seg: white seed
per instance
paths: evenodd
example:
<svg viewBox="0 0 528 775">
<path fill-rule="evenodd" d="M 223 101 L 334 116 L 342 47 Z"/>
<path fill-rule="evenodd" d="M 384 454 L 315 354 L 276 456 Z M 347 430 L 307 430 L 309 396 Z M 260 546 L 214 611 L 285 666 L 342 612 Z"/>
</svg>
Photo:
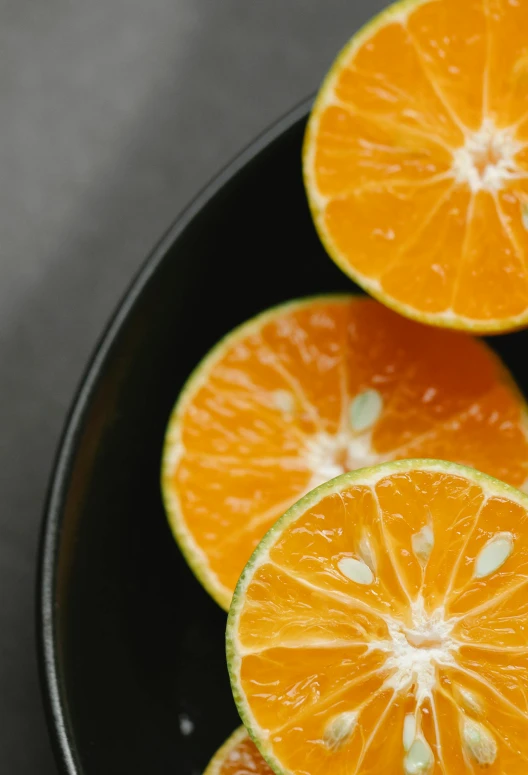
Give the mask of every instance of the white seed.
<svg viewBox="0 0 528 775">
<path fill-rule="evenodd" d="M 326 746 L 332 750 L 335 750 L 342 746 L 354 731 L 357 721 L 357 713 L 353 711 L 342 713 L 330 720 L 326 727 L 324 734 L 324 742 Z"/>
<path fill-rule="evenodd" d="M 471 711 L 476 714 L 480 714 L 482 711 L 482 705 L 480 701 L 474 693 L 462 687 L 456 687 L 455 692 L 457 698 L 464 708 Z"/>
<path fill-rule="evenodd" d="M 361 560 L 345 557 L 338 562 L 338 567 L 342 574 L 351 580 L 359 584 L 366 585 L 370 585 L 375 577 L 366 563 Z"/>
<path fill-rule="evenodd" d="M 513 549 L 513 536 L 509 533 L 499 533 L 490 540 L 482 549 L 476 559 L 474 574 L 474 578 L 481 578 L 486 577 L 500 568 L 512 553 Z"/>
<path fill-rule="evenodd" d="M 528 205 L 524 202 L 521 207 L 522 221 L 523 226 L 527 231 L 528 229 Z"/>
<path fill-rule="evenodd" d="M 413 742 L 407 754 L 404 759 L 404 769 L 405 775 L 427 775 L 431 772 L 434 765 L 434 757 L 431 749 L 426 741 L 422 738 L 416 738 Z"/>
<path fill-rule="evenodd" d="M 295 406 L 295 399 L 292 393 L 286 390 L 279 389 L 273 392 L 273 402 L 276 408 L 285 413 L 293 413 Z"/>
<path fill-rule="evenodd" d="M 430 557 L 434 544 L 434 534 L 432 529 L 429 525 L 425 525 L 420 531 L 412 535 L 411 541 L 413 551 L 422 566 L 426 565 Z"/>
<path fill-rule="evenodd" d="M 383 409 L 383 399 L 379 392 L 373 389 L 369 389 L 359 394 L 352 400 L 349 410 L 349 416 L 351 428 L 356 432 L 360 432 L 368 429 L 372 427 L 378 419 Z"/>
<path fill-rule="evenodd" d="M 359 553 L 362 560 L 366 563 L 374 574 L 376 570 L 376 561 L 374 552 L 371 543 L 365 531 L 360 539 L 359 548 Z"/>
<path fill-rule="evenodd" d="M 497 754 L 497 745 L 495 740 L 487 728 L 479 722 L 467 718 L 463 720 L 462 733 L 462 738 L 465 750 L 479 765 L 490 765 L 495 761 Z"/>
<path fill-rule="evenodd" d="M 414 714 L 407 714 L 405 717 L 403 727 L 403 746 L 405 751 L 408 752 L 415 738 L 416 734 L 416 719 Z"/>
</svg>

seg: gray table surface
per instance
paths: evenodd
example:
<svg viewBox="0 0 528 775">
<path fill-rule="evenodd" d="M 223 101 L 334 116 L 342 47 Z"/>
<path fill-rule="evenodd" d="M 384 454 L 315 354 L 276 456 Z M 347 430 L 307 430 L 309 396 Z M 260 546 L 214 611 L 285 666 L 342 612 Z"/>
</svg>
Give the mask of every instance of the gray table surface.
<svg viewBox="0 0 528 775">
<path fill-rule="evenodd" d="M 13 775 L 56 773 L 40 701 L 34 641 L 34 583 L 37 542 L 44 495 L 53 456 L 69 403 L 95 342 L 130 279 L 159 235 L 200 187 L 249 140 L 297 102 L 314 91 L 337 50 L 354 30 L 385 4 L 382 0 L 88 0 L 0 0 L 0 533 L 0 772 Z"/>
</svg>

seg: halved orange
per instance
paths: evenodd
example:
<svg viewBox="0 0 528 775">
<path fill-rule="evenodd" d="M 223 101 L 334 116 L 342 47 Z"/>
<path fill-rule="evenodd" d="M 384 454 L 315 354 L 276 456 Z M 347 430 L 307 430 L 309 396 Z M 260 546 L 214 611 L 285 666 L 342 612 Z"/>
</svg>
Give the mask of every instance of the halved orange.
<svg viewBox="0 0 528 775">
<path fill-rule="evenodd" d="M 526 43 L 528 3 L 518 0 L 405 0 L 390 7 L 352 38 L 334 63 L 320 91 L 309 122 L 303 153 L 306 188 L 315 223 L 326 249 L 339 266 L 370 293 L 403 314 L 423 322 L 479 332 L 503 331 L 528 324 L 528 49 Z"/>
<path fill-rule="evenodd" d="M 234 732 L 216 753 L 206 769 L 204 775 L 273 775 L 272 771 L 263 758 L 243 726 Z"/>
<path fill-rule="evenodd" d="M 402 318 L 371 299 L 359 296 L 327 297 L 297 301 L 272 309 L 234 331 L 202 362 L 182 392 L 168 425 L 163 458 L 162 483 L 165 505 L 173 532 L 195 573 L 214 598 L 227 610 L 240 573 L 263 534 L 301 495 L 344 471 L 399 458 L 418 456 L 452 459 L 475 467 L 520 487 L 528 476 L 527 408 L 503 365 L 486 345 L 464 334 L 425 327 Z"/>
<path fill-rule="evenodd" d="M 243 572 L 233 598 L 227 626 L 227 655 L 234 695 L 241 717 L 262 754 L 276 773 L 332 773 L 336 775 L 473 775 L 485 771 L 495 775 L 526 775 L 528 759 L 528 495 L 471 469 L 444 462 L 416 460 L 396 462 L 344 475 L 314 490 L 290 509 L 265 536 Z"/>
</svg>

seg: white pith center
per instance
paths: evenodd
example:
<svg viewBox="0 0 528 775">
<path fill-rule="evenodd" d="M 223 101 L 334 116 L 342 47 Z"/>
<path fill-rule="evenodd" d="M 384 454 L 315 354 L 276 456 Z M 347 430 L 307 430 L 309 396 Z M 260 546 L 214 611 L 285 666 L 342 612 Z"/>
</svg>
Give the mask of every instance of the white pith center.
<svg viewBox="0 0 528 775">
<path fill-rule="evenodd" d="M 433 709 L 435 705 L 433 690 L 438 683 L 437 668 L 456 664 L 453 653 L 459 645 L 450 637 L 454 623 L 445 619 L 443 609 L 438 609 L 429 615 L 425 611 L 421 596 L 411 606 L 412 627 L 407 627 L 401 622 L 390 617 L 386 618 L 389 637 L 385 640 L 370 643 L 369 651 L 383 651 L 387 656 L 384 667 L 390 674 L 379 691 L 390 689 L 396 695 L 413 694 L 414 705 L 409 707 L 402 726 L 402 741 L 405 754 L 402 762 L 404 775 L 431 775 L 434 768 L 435 755 L 422 730 L 422 714 L 430 711 L 423 707 L 427 699 Z M 465 753 L 477 763 L 493 763 L 496 753 L 496 744 L 491 734 L 483 724 L 473 722 L 469 717 L 462 716 L 470 725 L 465 733 L 469 742 L 464 741 Z M 343 745 L 353 733 L 366 700 L 358 708 L 333 717 L 327 725 L 323 741 L 328 749 L 335 750 Z M 474 706 L 477 701 L 470 695 L 469 702 L 463 702 L 465 708 Z M 354 580 L 354 570 L 349 577 Z M 437 743 L 438 752 L 442 747 Z M 349 575 L 344 567 L 344 575 Z M 477 747 L 482 740 L 484 745 Z"/>
<path fill-rule="evenodd" d="M 344 473 L 381 462 L 382 457 L 372 450 L 372 432 L 366 432 L 360 435 L 354 436 L 345 432 L 335 435 L 321 433 L 316 435 L 307 442 L 305 458 L 311 471 L 313 472 L 308 488 L 310 490 Z"/>
<path fill-rule="evenodd" d="M 502 189 L 506 181 L 517 178 L 522 172 L 516 162 L 515 157 L 523 146 L 515 137 L 509 128 L 500 129 L 496 127 L 492 119 L 485 118 L 479 131 L 467 133 L 465 144 L 454 151 L 452 170 L 455 180 L 459 183 L 466 183 L 474 193 L 483 190 L 491 192 L 496 192 Z"/>
<path fill-rule="evenodd" d="M 387 681 L 386 686 L 398 692 L 409 690 L 413 687 L 418 709 L 427 698 L 432 699 L 432 691 L 436 683 L 436 666 L 455 664 L 453 655 L 456 645 L 450 636 L 452 624 L 444 618 L 442 610 L 438 609 L 429 616 L 425 613 L 422 598 L 412 604 L 412 626 L 409 630 L 395 620 L 387 622 L 391 640 L 384 645 L 378 644 L 379 648 L 391 652 L 385 666 L 394 671 Z"/>
<path fill-rule="evenodd" d="M 349 403 L 348 412 L 337 435 L 320 431 L 307 441 L 304 453 L 304 458 L 312 474 L 308 487 L 308 491 L 346 472 L 383 462 L 388 458 L 377 453 L 373 450 L 372 437 L 374 429 L 383 412 L 383 400 L 378 391 L 371 389 L 359 393 Z"/>
<path fill-rule="evenodd" d="M 459 620 L 457 617 L 446 618 L 443 605 L 431 612 L 426 611 L 423 595 L 419 594 L 410 604 L 409 620 L 403 621 L 388 614 L 382 616 L 387 628 L 387 635 L 384 639 L 370 642 L 367 651 L 379 651 L 387 655 L 382 669 L 389 673 L 379 691 L 392 690 L 394 696 L 411 695 L 414 701 L 403 721 L 402 740 L 405 753 L 403 764 L 403 775 L 431 775 L 434 766 L 435 756 L 421 729 L 422 714 L 431 712 L 423 705 L 428 700 L 432 711 L 436 715 L 434 690 L 438 685 L 438 668 L 458 665 L 455 656 L 461 644 L 451 633 Z M 497 743 L 493 733 L 482 718 L 482 706 L 478 696 L 464 686 L 452 683 L 455 700 L 458 704 L 461 739 L 465 757 L 480 766 L 493 764 L 497 755 Z M 375 583 L 378 560 L 375 546 L 369 539 L 368 530 L 364 527 L 354 555 L 336 556 L 336 565 L 341 575 L 356 585 L 369 586 Z M 515 538 L 512 533 L 505 531 L 492 534 L 480 548 L 472 563 L 472 577 L 483 582 L 503 567 L 514 551 Z M 435 547 L 435 537 L 432 523 L 426 523 L 411 536 L 412 551 L 424 571 Z M 342 743 L 344 736 L 337 736 L 336 730 L 346 730 L 347 737 L 352 733 L 361 707 L 333 719 L 327 731 L 332 747 Z M 353 718 L 354 724 L 345 724 L 345 715 L 349 722 Z M 441 753 L 441 743 L 437 740 L 437 749 Z"/>
</svg>

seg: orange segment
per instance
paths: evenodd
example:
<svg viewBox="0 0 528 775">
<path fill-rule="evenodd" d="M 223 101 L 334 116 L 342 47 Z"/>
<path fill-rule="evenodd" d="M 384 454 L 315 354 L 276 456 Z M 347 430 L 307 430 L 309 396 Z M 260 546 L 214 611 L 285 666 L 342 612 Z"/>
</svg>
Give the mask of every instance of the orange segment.
<svg viewBox="0 0 528 775">
<path fill-rule="evenodd" d="M 528 217 L 525 192 L 528 185 L 528 51 L 523 30 L 528 26 L 528 5 L 512 0 L 404 0 L 383 12 L 349 42 L 333 65 L 319 93 L 308 124 L 303 153 L 305 186 L 316 226 L 329 255 L 349 275 L 373 295 L 406 316 L 437 325 L 481 332 L 503 331 L 528 324 Z"/>
<path fill-rule="evenodd" d="M 489 42 L 486 0 L 468 0 L 464 3 L 448 2 L 435 2 L 421 3 L 407 18 L 407 29 L 431 84 L 444 103 L 447 111 L 458 126 L 476 131 L 480 128 L 484 111 L 485 89 L 489 51 Z"/>
<path fill-rule="evenodd" d="M 490 115 L 496 117 L 498 125 L 506 127 L 516 124 L 528 114 L 528 51 L 525 34 L 526 10 L 524 3 L 508 0 L 487 0 L 490 36 L 489 65 L 487 70 L 488 96 L 488 104 Z"/>
<path fill-rule="evenodd" d="M 383 520 L 394 567 L 407 595 L 407 601 L 414 600 L 421 594 L 426 612 L 431 615 L 440 605 L 446 605 L 452 592 L 453 577 L 458 580 L 459 559 L 461 551 L 465 551 L 467 540 L 474 526 L 475 516 L 483 505 L 484 497 L 481 486 L 471 484 L 459 477 L 445 474 L 441 477 L 433 475 L 429 472 L 415 471 L 412 477 L 405 473 L 388 477 L 377 485 L 376 491 L 379 508 L 384 516 Z M 412 545 L 414 535 L 422 536 L 425 543 L 433 524 L 442 524 L 448 513 L 456 518 L 441 526 L 449 540 L 433 542 L 425 569 L 419 552 L 407 552 L 407 547 Z"/>
<path fill-rule="evenodd" d="M 336 101 L 344 104 L 360 114 L 364 112 L 378 121 L 395 122 L 398 132 L 405 136 L 405 128 L 418 132 L 441 143 L 459 143 L 462 139 L 461 133 L 449 110 L 423 66 L 422 59 L 408 28 L 398 20 L 394 22 L 390 20 L 369 37 L 368 44 L 359 46 L 352 57 L 347 57 L 346 52 L 342 55 L 340 77 L 336 78 L 333 85 Z"/>
<path fill-rule="evenodd" d="M 385 187 L 399 183 L 420 185 L 428 182 L 433 177 L 440 178 L 448 173 L 451 161 L 450 152 L 438 143 L 405 131 L 399 135 L 400 145 L 394 145 L 394 127 L 384 121 L 379 123 L 364 114 L 352 114 L 346 105 L 333 105 L 321 117 L 320 131 L 326 142 L 316 149 L 317 182 L 321 195 L 334 198 L 377 186 Z M 354 188 L 350 187 L 351 176 L 355 182 Z"/>
<path fill-rule="evenodd" d="M 233 598 L 227 627 L 227 656 L 234 695 L 241 717 L 271 767 L 282 774 L 332 772 L 336 775 L 383 773 L 387 775 L 458 775 L 486 770 L 497 775 L 524 775 L 528 758 L 528 632 L 527 628 L 528 496 L 496 480 L 453 463 L 410 459 L 344 475 L 314 490 L 290 509 L 266 535 L 243 572 Z"/>
<path fill-rule="evenodd" d="M 368 645 L 343 647 L 336 646 L 334 642 L 327 639 L 321 648 L 302 647 L 302 658 L 299 659 L 299 647 L 294 647 L 271 649 L 259 654 L 249 654 L 243 661 L 241 669 L 241 681 L 245 687 L 256 716 L 264 727 L 277 732 L 285 726 L 299 722 L 299 717 L 321 705 L 332 707 L 334 699 L 355 684 L 363 685 L 367 674 L 383 672 L 384 658 L 380 653 L 367 653 Z M 298 637 L 302 643 L 302 627 L 298 628 Z M 293 653 L 298 654 L 295 664 L 291 659 Z"/>
<path fill-rule="evenodd" d="M 375 463 L 419 455 L 458 460 L 521 487 L 528 477 L 528 449 L 524 403 L 500 362 L 485 345 L 465 335 L 424 327 L 400 317 L 369 298 L 348 296 L 308 299 L 273 309 L 234 332 L 205 360 L 182 393 L 168 426 L 163 463 L 163 492 L 171 526 L 193 569 L 213 595 L 226 609 L 242 569 L 262 536 L 296 500 L 315 486 L 343 472 Z"/>
<path fill-rule="evenodd" d="M 508 218 L 504 216 L 496 201 L 485 192 L 478 192 L 474 197 L 471 220 L 468 224 L 468 236 L 457 282 L 456 294 L 453 299 L 453 309 L 455 313 L 470 317 L 478 314 L 483 319 L 492 319 L 497 312 L 518 315 L 522 314 L 528 304 L 528 277 L 525 261 L 527 260 L 523 243 L 518 245 L 512 238 L 513 234 Z M 523 241 L 528 247 L 528 240 L 523 237 Z M 466 292 L 470 286 L 471 293 Z"/>
<path fill-rule="evenodd" d="M 239 727 L 217 752 L 205 770 L 204 775 L 274 775 L 271 770 L 248 735 L 244 727 Z"/>
<path fill-rule="evenodd" d="M 316 608 L 320 606 L 325 598 L 317 588 L 311 589 L 306 581 L 296 577 L 288 578 L 288 569 L 281 566 L 281 573 L 272 581 L 263 569 L 256 572 L 254 586 L 248 599 L 248 604 L 244 614 L 246 625 L 242 645 L 253 651 L 270 649 L 279 643 L 284 646 L 288 646 L 298 640 L 300 626 L 305 627 L 305 635 L 316 646 L 323 634 L 330 632 L 327 625 L 321 633 L 321 624 L 317 618 L 312 622 L 307 619 L 306 612 L 307 600 Z M 345 602 L 334 600 L 332 606 L 332 623 L 330 628 L 334 643 L 338 644 L 345 637 L 356 645 L 365 644 L 362 628 L 357 626 L 356 622 L 350 620 L 350 606 Z M 279 635 L 274 627 L 259 621 L 262 600 L 269 598 L 270 594 L 276 595 L 279 606 L 281 596 L 287 589 L 287 602 L 290 612 L 289 620 L 284 623 Z M 370 630 L 375 629 L 375 623 L 371 622 Z M 284 575 L 287 585 L 282 585 Z"/>
<path fill-rule="evenodd" d="M 391 610 L 401 612 L 407 601 L 405 591 L 394 571 L 390 558 L 390 548 L 386 543 L 386 537 L 377 519 L 378 509 L 377 499 L 368 488 L 357 488 L 328 503 L 326 507 L 334 512 L 327 522 L 325 513 L 325 528 L 321 530 L 322 520 L 320 512 L 316 509 L 306 513 L 303 534 L 296 530 L 286 531 L 270 552 L 270 559 L 287 572 L 315 587 L 346 592 L 348 585 L 338 566 L 342 559 L 350 556 L 350 535 L 359 531 L 362 537 L 362 552 L 371 555 L 373 542 L 386 547 L 386 552 L 379 558 L 380 568 L 383 572 L 383 580 L 387 593 L 392 595 Z M 366 587 L 358 592 L 358 599 L 374 611 L 379 610 L 380 605 L 378 597 L 370 587 Z M 325 554 L 325 545 L 330 540 L 334 548 L 334 561 L 331 566 L 321 561 Z M 341 518 L 344 510 L 348 515 L 348 521 L 343 527 Z M 350 614 L 350 605 L 346 604 L 346 612 Z M 335 529 L 327 528 L 326 524 L 335 525 Z M 353 626 L 347 617 L 347 628 Z M 368 631 L 372 631 L 375 625 L 371 624 Z M 360 640 L 362 629 L 357 636 Z"/>
<path fill-rule="evenodd" d="M 361 187 L 349 194 L 330 199 L 325 212 L 325 219 L 337 250 L 355 256 L 359 268 L 368 272 L 372 280 L 380 283 L 382 275 L 388 273 L 396 266 L 394 245 L 407 240 L 411 250 L 417 236 L 430 222 L 449 199 L 452 192 L 452 184 L 447 181 L 437 181 L 425 186 L 417 187 L 401 184 L 389 190 L 380 186 L 368 188 Z"/>
<path fill-rule="evenodd" d="M 388 293 L 399 293 L 402 302 L 409 306 L 421 305 L 426 312 L 438 313 L 450 306 L 453 298 L 453 289 L 456 285 L 458 270 L 449 256 L 457 253 L 466 256 L 467 214 L 470 202 L 469 191 L 450 186 L 444 182 L 445 193 L 429 211 L 400 257 L 387 263 L 382 272 L 379 279 Z M 424 255 L 423 246 L 424 242 L 429 245 L 428 251 Z"/>
</svg>

